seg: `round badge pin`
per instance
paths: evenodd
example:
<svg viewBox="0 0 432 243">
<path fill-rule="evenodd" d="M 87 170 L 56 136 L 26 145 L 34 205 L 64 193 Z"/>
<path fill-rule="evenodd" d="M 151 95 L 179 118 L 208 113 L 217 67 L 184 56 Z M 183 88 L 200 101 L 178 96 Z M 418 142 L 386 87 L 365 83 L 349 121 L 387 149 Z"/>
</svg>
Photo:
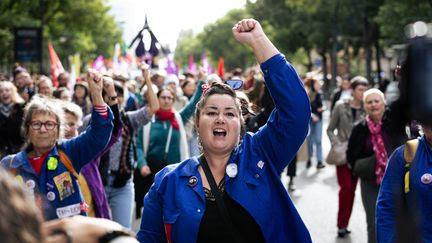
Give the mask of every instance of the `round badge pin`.
<svg viewBox="0 0 432 243">
<path fill-rule="evenodd" d="M 231 178 L 237 177 L 236 176 L 238 172 L 237 164 L 233 163 L 231 163 L 227 165 L 226 170 L 227 175 Z"/>
<path fill-rule="evenodd" d="M 50 157 L 47 163 L 48 170 L 55 170 L 57 168 L 58 164 L 58 159 L 55 157 Z"/>
<path fill-rule="evenodd" d="M 27 188 L 32 189 L 34 189 L 36 184 L 35 185 L 35 181 L 33 180 L 27 180 L 25 184 L 26 184 Z"/>
<path fill-rule="evenodd" d="M 47 193 L 47 198 L 50 202 L 51 201 L 55 200 L 55 196 L 56 197 L 54 192 L 51 191 Z"/>
<path fill-rule="evenodd" d="M 193 187 L 197 185 L 198 180 L 196 176 L 191 176 L 188 181 L 188 185 L 191 187 Z"/>
<path fill-rule="evenodd" d="M 422 175 L 421 178 L 421 182 L 424 184 L 430 184 L 432 181 L 432 174 L 428 173 L 426 173 Z"/>
</svg>

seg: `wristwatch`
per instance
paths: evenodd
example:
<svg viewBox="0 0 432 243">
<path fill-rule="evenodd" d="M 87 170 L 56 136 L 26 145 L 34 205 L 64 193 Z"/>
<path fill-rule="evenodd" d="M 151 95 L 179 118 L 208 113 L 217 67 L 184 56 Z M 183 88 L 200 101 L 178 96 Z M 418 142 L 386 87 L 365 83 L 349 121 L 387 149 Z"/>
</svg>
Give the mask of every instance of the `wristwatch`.
<svg viewBox="0 0 432 243">
<path fill-rule="evenodd" d="M 118 96 L 112 96 L 108 98 L 110 102 L 111 101 L 116 101 L 117 97 Z"/>
</svg>

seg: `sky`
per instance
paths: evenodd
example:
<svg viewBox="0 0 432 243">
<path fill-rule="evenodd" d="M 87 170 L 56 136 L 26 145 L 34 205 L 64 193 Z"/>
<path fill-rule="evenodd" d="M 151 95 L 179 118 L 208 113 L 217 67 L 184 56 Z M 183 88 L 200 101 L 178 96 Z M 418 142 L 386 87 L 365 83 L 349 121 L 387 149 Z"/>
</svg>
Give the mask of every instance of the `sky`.
<svg viewBox="0 0 432 243">
<path fill-rule="evenodd" d="M 109 0 L 108 3 L 111 7 L 110 12 L 123 29 L 123 38 L 128 45 L 142 28 L 144 25 L 146 13 L 147 15 L 148 23 L 151 29 L 162 45 L 168 45 L 172 51 L 174 50 L 180 31 L 192 29 L 195 35 L 202 31 L 204 26 L 215 21 L 223 16 L 230 10 L 236 8 L 243 8 L 247 0 L 150 0 Z"/>
</svg>

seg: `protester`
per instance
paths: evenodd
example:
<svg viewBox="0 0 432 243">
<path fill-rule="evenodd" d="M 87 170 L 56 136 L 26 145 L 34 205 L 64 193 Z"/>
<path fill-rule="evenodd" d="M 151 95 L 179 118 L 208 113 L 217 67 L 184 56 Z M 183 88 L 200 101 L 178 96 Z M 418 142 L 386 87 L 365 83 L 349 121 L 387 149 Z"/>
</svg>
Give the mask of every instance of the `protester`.
<svg viewBox="0 0 432 243">
<path fill-rule="evenodd" d="M 43 95 L 47 97 L 52 97 L 53 95 L 53 90 L 54 90 L 52 82 L 49 78 L 43 75 L 39 77 L 36 83 L 36 89 L 38 94 Z"/>
<path fill-rule="evenodd" d="M 136 174 L 137 189 L 136 193 L 136 213 L 137 217 L 141 215 L 141 208 L 143 205 L 143 198 L 153 183 L 155 174 L 167 165 L 177 163 L 189 157 L 189 150 L 186 135 L 185 125 L 193 115 L 197 103 L 201 96 L 203 82 L 199 81 L 194 95 L 184 108 L 178 112 L 174 108 L 175 92 L 168 88 L 163 88 L 158 91 L 157 95 L 160 106 L 160 109 L 155 114 L 151 122 L 138 132 L 137 141 L 137 146 L 138 168 L 140 172 Z M 200 79 L 205 80 L 204 74 L 201 74 Z"/>
<path fill-rule="evenodd" d="M 91 102 L 89 96 L 89 90 L 88 83 L 84 81 L 80 81 L 75 84 L 74 88 L 74 92 L 72 98 L 72 102 L 73 102 L 81 107 L 84 116 L 89 115 L 92 109 L 92 107 Z"/>
<path fill-rule="evenodd" d="M 21 137 L 20 130 L 22 122 L 24 106 L 24 101 L 19 95 L 15 86 L 11 82 L 7 81 L 0 81 L 0 148 L 0 158 L 8 154 L 17 153 L 20 149 L 24 142 L 23 138 Z"/>
<path fill-rule="evenodd" d="M 59 88 L 63 87 L 68 88 L 70 77 L 69 73 L 67 72 L 63 72 L 59 74 L 57 78 L 58 82 L 58 88 Z"/>
<path fill-rule="evenodd" d="M 175 92 L 175 100 L 173 106 L 175 110 L 180 111 L 187 103 L 189 99 L 183 95 L 183 91 L 181 89 L 179 85 L 179 81 L 178 77 L 174 74 L 170 74 L 166 77 L 165 82 L 165 87 L 167 87 L 171 89 L 171 90 Z"/>
<path fill-rule="evenodd" d="M 376 216 L 377 232 L 377 236 L 378 242 L 432 242 L 430 223 L 431 211 L 431 200 L 429 188 L 431 181 L 430 167 L 429 163 L 432 152 L 431 148 L 432 140 L 432 124 L 429 122 L 422 122 L 421 124 L 424 135 L 420 138 L 411 141 L 395 150 L 390 158 L 383 178 L 381 187 L 378 195 Z M 410 148 L 412 142 L 417 145 Z"/>
<path fill-rule="evenodd" d="M 301 81 L 291 66 L 267 38 L 258 22 L 252 19 L 246 19 L 238 22 L 233 28 L 234 37 L 239 42 L 252 47 L 257 60 L 261 65 L 269 89 L 273 96 L 276 106 L 267 124 L 255 134 L 249 133 L 243 137 L 243 142 L 239 145 L 242 122 L 241 110 L 235 93 L 228 85 L 216 83 L 206 89 L 195 113 L 195 122 L 203 150 L 203 156 L 187 159 L 181 163 L 165 167 L 156 177 L 155 182 L 146 196 L 140 231 L 137 236 L 140 242 L 161 242 L 165 240 L 169 242 L 232 242 L 239 239 L 248 242 L 311 242 L 310 236 L 280 180 L 279 175 L 297 151 L 305 138 L 310 117 L 310 105 Z M 217 203 L 225 204 L 223 212 L 218 209 Z"/>
<path fill-rule="evenodd" d="M 347 144 L 352 129 L 355 123 L 364 118 L 364 111 L 362 102 L 363 94 L 368 89 L 368 81 L 364 77 L 356 76 L 350 82 L 351 84 L 352 96 L 338 101 L 333 109 L 327 130 L 327 134 L 331 143 L 332 147 L 337 146 L 345 146 L 344 143 Z M 352 174 L 351 169 L 346 165 L 346 160 L 341 164 L 336 166 L 336 174 L 339 187 L 339 202 L 337 218 L 338 237 L 344 237 L 351 232 L 347 229 L 353 206 L 356 187 L 358 178 Z M 334 161 L 326 161 L 330 164 Z"/>
<path fill-rule="evenodd" d="M 159 106 L 156 95 L 154 94 L 153 89 L 149 89 L 147 98 L 149 104 L 135 111 L 128 111 L 120 110 L 120 117 L 122 125 L 119 138 L 106 153 L 102 155 L 100 162 L 99 168 L 106 195 L 112 212 L 112 219 L 116 222 L 120 223 L 124 228 L 131 228 L 133 210 L 134 194 L 134 183 L 132 177 L 135 161 L 135 144 L 134 139 L 138 130 L 150 121 L 151 116 L 158 110 Z M 110 96 L 109 100 L 117 99 L 118 104 L 122 103 L 123 86 L 117 82 L 114 85 L 117 96 Z M 151 86 L 151 82 L 149 74 L 149 65 L 142 65 L 140 66 L 146 85 Z"/>
<path fill-rule="evenodd" d="M 60 99 L 66 101 L 71 101 L 72 99 L 72 98 L 71 94 L 68 88 L 64 87 L 60 87 L 55 90 L 54 89 L 53 95 L 55 98 Z"/>
<path fill-rule="evenodd" d="M 348 78 L 344 78 L 340 80 L 340 84 L 338 88 L 333 91 L 331 98 L 331 112 L 333 112 L 335 106 L 337 102 L 337 101 L 346 99 L 351 97 L 352 89 L 352 83 Z"/>
<path fill-rule="evenodd" d="M 366 117 L 353 127 L 349 140 L 346 156 L 348 162 L 353 169 L 353 173 L 358 175 L 360 179 L 361 195 L 363 204 L 366 214 L 368 238 L 369 243 L 376 242 L 375 225 L 375 217 L 376 201 L 379 189 L 387 162 L 388 156 L 392 151 L 391 148 L 392 130 L 389 130 L 390 126 L 388 125 L 390 121 L 387 116 L 384 116 L 385 108 L 385 100 L 384 95 L 380 90 L 372 88 L 366 91 L 363 96 L 363 102 L 367 113 Z M 356 168 L 364 168 L 361 173 Z"/>
<path fill-rule="evenodd" d="M 112 128 L 112 114 L 102 99 L 102 76 L 90 69 L 86 76 L 95 109 L 92 114 L 93 121 L 87 131 L 75 138 L 59 143 L 63 136 L 64 120 L 62 108 L 53 100 L 42 97 L 36 97 L 27 105 L 25 110 L 22 129 L 26 142 L 25 148 L 16 155 L 9 155 L 1 160 L 1 165 L 9 170 L 33 192 L 37 205 L 43 212 L 43 216 L 47 220 L 66 217 L 78 214 L 86 215 L 86 208 L 76 178 L 77 174 L 85 164 L 95 157 L 106 145 L 110 137 Z"/>
<path fill-rule="evenodd" d="M 322 114 L 324 110 L 323 100 L 322 95 L 321 89 L 321 85 L 318 80 L 311 78 L 306 78 L 304 81 L 305 85 L 311 104 L 311 117 L 309 125 L 310 129 L 309 134 L 307 138 L 308 158 L 306 168 L 310 168 L 312 164 L 312 159 L 315 146 L 316 157 L 317 161 L 316 169 L 321 169 L 325 167 L 323 162 L 322 147 L 322 124 L 323 126 L 322 118 Z"/>
</svg>

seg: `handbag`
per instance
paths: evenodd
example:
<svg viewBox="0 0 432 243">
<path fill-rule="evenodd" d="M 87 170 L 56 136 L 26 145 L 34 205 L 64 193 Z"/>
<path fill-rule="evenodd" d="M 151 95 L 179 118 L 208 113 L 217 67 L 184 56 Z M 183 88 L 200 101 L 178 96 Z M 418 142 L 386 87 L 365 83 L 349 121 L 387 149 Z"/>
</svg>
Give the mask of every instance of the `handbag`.
<svg viewBox="0 0 432 243">
<path fill-rule="evenodd" d="M 353 170 L 353 174 L 361 178 L 361 179 L 370 180 L 374 180 L 376 179 L 375 170 L 375 166 L 376 162 L 375 153 L 370 156 L 365 158 L 357 159 L 354 163 Z"/>
<path fill-rule="evenodd" d="M 337 165 L 335 166 L 346 164 L 346 153 L 348 142 L 349 141 L 345 141 L 345 142 L 338 143 L 333 145 L 332 146 L 328 154 L 326 159 L 326 163 L 332 165 Z"/>
</svg>

